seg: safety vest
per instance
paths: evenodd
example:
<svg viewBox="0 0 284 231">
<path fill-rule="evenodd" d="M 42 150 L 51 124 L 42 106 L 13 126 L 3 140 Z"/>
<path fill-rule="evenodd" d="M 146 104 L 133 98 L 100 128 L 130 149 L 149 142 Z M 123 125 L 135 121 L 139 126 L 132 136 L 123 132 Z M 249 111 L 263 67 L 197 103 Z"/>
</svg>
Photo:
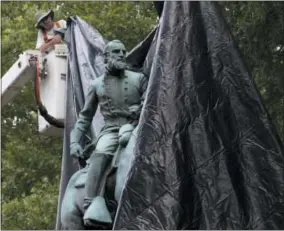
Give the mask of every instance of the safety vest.
<svg viewBox="0 0 284 231">
<path fill-rule="evenodd" d="M 53 38 L 49 39 L 48 40 L 47 33 L 44 29 L 43 32 L 42 31 L 43 35 L 43 36 L 45 43 L 46 43 L 50 42 L 52 39 Z M 56 28 L 60 28 L 61 27 L 59 21 L 57 21 L 56 23 L 55 21 L 55 26 Z"/>
</svg>

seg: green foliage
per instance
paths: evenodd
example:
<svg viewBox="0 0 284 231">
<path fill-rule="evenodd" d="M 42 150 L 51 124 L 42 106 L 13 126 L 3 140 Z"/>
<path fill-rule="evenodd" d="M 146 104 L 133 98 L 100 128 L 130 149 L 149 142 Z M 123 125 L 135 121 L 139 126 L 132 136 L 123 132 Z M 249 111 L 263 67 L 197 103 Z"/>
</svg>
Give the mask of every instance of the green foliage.
<svg viewBox="0 0 284 231">
<path fill-rule="evenodd" d="M 2 204 L 2 229 L 7 230 L 33 230 L 43 228 L 49 230 L 53 230 L 55 226 L 57 205 L 58 191 L 58 186 L 59 182 L 57 178 L 53 185 L 48 182 L 47 178 L 43 178 L 42 181 L 33 187 L 31 195 L 21 198 L 16 198 L 8 201 Z"/>
<path fill-rule="evenodd" d="M 277 129 L 282 141 L 284 140 L 284 80 L 283 76 L 284 70 L 284 50 L 283 46 L 284 22 L 284 2 L 237 2 L 221 2 L 225 9 L 224 11 L 230 26 L 247 63 L 259 91 Z"/>
</svg>

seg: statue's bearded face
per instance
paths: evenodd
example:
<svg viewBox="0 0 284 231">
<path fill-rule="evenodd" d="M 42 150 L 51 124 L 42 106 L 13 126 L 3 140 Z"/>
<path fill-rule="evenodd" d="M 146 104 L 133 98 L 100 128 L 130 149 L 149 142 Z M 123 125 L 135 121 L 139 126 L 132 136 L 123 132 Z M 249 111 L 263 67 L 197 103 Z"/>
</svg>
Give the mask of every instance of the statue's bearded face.
<svg viewBox="0 0 284 231">
<path fill-rule="evenodd" d="M 106 49 L 108 49 L 107 55 L 106 53 L 107 63 L 108 68 L 110 71 L 123 70 L 124 70 L 126 65 L 126 50 L 124 44 L 123 44 L 120 42 L 110 42 L 112 43 L 107 45 L 110 46 Z"/>
</svg>

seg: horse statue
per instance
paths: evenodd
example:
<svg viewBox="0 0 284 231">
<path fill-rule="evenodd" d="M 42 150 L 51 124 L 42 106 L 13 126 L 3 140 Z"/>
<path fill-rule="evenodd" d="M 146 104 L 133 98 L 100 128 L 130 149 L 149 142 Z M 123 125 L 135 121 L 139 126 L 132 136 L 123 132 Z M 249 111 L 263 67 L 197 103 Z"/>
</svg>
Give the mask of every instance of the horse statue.
<svg viewBox="0 0 284 231">
<path fill-rule="evenodd" d="M 84 168 L 79 170 L 73 174 L 68 183 L 63 199 L 61 207 L 61 223 L 64 230 L 82 230 L 89 229 L 94 230 L 111 229 L 113 225 L 100 224 L 96 224 L 92 227 L 86 227 L 83 220 L 84 210 L 85 184 L 87 177 L 88 167 L 89 169 L 88 159 L 87 164 Z M 132 162 L 134 158 L 134 149 L 136 141 L 137 135 L 138 126 L 136 126 L 132 133 L 126 146 L 124 147 L 119 147 L 119 151 L 117 163 L 117 167 L 108 173 L 105 188 L 105 195 L 106 203 L 108 210 L 109 210 L 113 221 L 116 214 L 117 203 L 118 203 L 124 187 L 127 176 L 131 167 Z"/>
</svg>

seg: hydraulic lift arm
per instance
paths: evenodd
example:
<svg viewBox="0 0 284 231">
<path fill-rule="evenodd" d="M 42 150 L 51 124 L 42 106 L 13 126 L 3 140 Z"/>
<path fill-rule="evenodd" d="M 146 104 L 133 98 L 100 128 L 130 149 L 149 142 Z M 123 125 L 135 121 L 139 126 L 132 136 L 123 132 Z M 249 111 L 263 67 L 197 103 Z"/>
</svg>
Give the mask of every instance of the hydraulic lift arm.
<svg viewBox="0 0 284 231">
<path fill-rule="evenodd" d="M 13 100 L 14 97 L 21 92 L 22 88 L 27 84 L 29 80 L 36 80 L 36 97 L 39 108 L 44 110 L 40 110 L 41 113 L 45 110 L 44 114 L 39 114 L 38 118 L 39 132 L 51 136 L 62 136 L 63 132 L 65 115 L 65 95 L 66 85 L 67 63 L 67 46 L 63 44 L 56 44 L 54 49 L 47 54 L 43 54 L 39 51 L 35 50 L 28 50 L 19 55 L 19 58 L 4 75 L 1 80 L 1 100 L 2 106 L 4 106 Z"/>
<path fill-rule="evenodd" d="M 34 63 L 30 62 L 30 59 L 34 56 L 39 56 L 40 52 L 36 50 L 28 50 L 19 55 L 19 58 L 11 67 L 5 74 L 1 79 L 1 103 L 2 107 L 9 103 L 21 90 L 28 82 L 30 80 L 35 78 L 36 72 L 36 67 Z"/>
</svg>

